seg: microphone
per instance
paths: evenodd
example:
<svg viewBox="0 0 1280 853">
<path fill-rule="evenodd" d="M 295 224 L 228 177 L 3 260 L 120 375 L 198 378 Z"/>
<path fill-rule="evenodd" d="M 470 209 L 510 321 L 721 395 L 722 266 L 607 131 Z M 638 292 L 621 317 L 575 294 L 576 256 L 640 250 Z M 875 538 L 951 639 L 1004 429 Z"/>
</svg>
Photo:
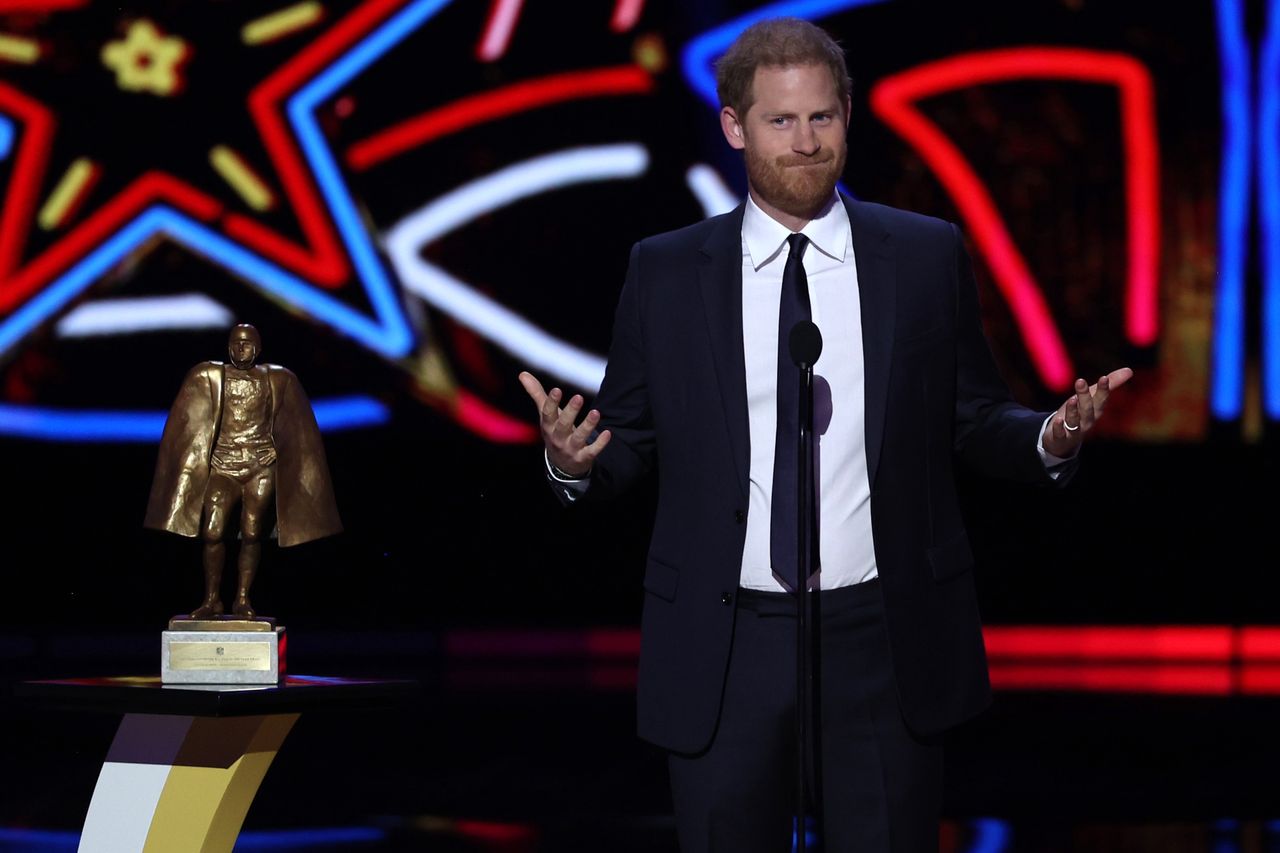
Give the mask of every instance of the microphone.
<svg viewBox="0 0 1280 853">
<path fill-rule="evenodd" d="M 789 336 L 789 349 L 792 360 L 801 369 L 812 368 L 818 359 L 822 349 L 822 337 L 818 327 L 810 320 L 801 320 L 793 326 Z"/>
</svg>

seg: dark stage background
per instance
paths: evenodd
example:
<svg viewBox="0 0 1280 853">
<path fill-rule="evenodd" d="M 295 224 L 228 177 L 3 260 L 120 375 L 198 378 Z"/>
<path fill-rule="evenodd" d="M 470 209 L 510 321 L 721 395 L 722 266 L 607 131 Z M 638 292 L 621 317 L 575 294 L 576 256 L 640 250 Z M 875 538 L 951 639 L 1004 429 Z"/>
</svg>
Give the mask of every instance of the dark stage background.
<svg viewBox="0 0 1280 853">
<path fill-rule="evenodd" d="M 551 3 L 342 0 L 296 4 L 5 0 L 0 6 L 0 452 L 4 460 L 7 593 L 0 656 L 6 680 L 155 671 L 160 629 L 200 599 L 199 543 L 141 528 L 163 415 L 188 367 L 223 357 L 230 324 L 250 321 L 263 332 L 263 359 L 291 367 L 317 405 L 345 533 L 291 550 L 267 548 L 253 601 L 289 626 L 295 671 L 416 676 L 431 698 L 353 737 L 333 719 L 293 739 L 353 738 L 336 761 L 367 780 L 343 807 L 306 778 L 317 758 L 272 771 L 262 793 L 276 810 L 249 814 L 261 827 L 319 820 L 284 789 L 296 783 L 337 822 L 378 814 L 476 814 L 521 821 L 603 814 L 629 797 L 631 817 L 665 814 L 661 760 L 630 740 L 629 632 L 637 625 L 653 483 L 618 504 L 562 510 L 545 487 L 532 407 L 515 378 L 521 368 L 588 396 L 595 390 L 631 243 L 729 208 L 746 192 L 739 157 L 724 144 L 705 88 L 712 59 L 757 12 L 798 13 L 823 23 L 845 44 L 855 85 L 846 191 L 958 222 L 970 240 L 989 336 L 1011 388 L 1029 406 L 1056 407 L 1073 379 L 1130 364 L 1136 377 L 1117 395 L 1074 483 L 1057 493 L 965 480 L 983 614 L 990 625 L 1264 627 L 1275 623 L 1280 590 L 1271 537 L 1280 372 L 1264 366 L 1280 355 L 1280 286 L 1273 287 L 1271 198 L 1279 192 L 1271 46 L 1280 11 L 1263 2 L 1043 2 Z M 950 816 L 1072 814 L 1194 823 L 1203 849 L 1235 831 L 1205 821 L 1270 818 L 1268 696 L 1235 678 L 1210 690 L 1001 692 L 993 717 L 959 736 Z M 7 705 L 16 772 L 2 775 L 0 823 L 76 827 L 113 724 Z M 578 674 L 584 642 L 603 631 L 621 644 L 602 675 Z M 497 643 L 502 653 L 468 657 L 466 639 Z M 36 769 L 49 749 L 74 776 Z M 1032 742 L 1046 725 L 1070 728 L 1072 736 Z M 978 830 L 957 823 L 953 850 Z M 1041 849 L 1070 849 L 1051 831 Z"/>
</svg>

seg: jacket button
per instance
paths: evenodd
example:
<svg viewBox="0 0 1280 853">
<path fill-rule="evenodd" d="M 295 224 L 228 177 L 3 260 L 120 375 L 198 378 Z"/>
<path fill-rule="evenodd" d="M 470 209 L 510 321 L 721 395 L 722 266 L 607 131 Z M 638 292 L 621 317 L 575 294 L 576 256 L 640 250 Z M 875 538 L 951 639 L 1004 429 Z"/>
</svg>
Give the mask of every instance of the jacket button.
<svg viewBox="0 0 1280 853">
<path fill-rule="evenodd" d="M 721 603 L 724 605 L 730 605 L 733 600 L 733 594 L 728 591 L 723 591 L 721 597 Z"/>
<path fill-rule="evenodd" d="M 736 523 L 740 524 L 744 523 L 746 517 L 745 512 L 740 509 L 734 511 L 734 518 Z"/>
</svg>

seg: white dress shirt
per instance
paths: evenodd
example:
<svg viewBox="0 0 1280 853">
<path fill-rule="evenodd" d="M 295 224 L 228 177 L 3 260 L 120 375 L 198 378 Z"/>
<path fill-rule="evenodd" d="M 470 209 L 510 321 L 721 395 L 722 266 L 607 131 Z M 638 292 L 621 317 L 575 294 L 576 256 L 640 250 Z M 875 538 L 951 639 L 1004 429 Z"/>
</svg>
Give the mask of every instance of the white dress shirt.
<svg viewBox="0 0 1280 853">
<path fill-rule="evenodd" d="M 832 589 L 868 581 L 878 576 L 871 524 L 871 498 L 865 447 L 865 397 L 859 285 L 847 209 L 835 193 L 826 208 L 800 231 L 811 241 L 803 256 L 813 320 L 822 333 L 823 347 L 814 369 L 814 427 L 819 515 L 819 572 L 809 581 L 812 588 Z M 739 583 L 746 588 L 769 591 L 785 590 L 770 566 L 771 499 L 777 411 L 778 323 L 782 276 L 789 251 L 790 229 L 770 217 L 748 197 L 742 225 L 743 335 L 750 438 L 749 504 Z M 560 477 L 546 458 L 547 473 L 567 503 L 585 493 L 590 480 Z M 1053 468 L 1066 461 L 1046 453 L 1042 436 L 1053 415 L 1044 421 L 1037 449 L 1051 477 L 1059 474 Z"/>
<path fill-rule="evenodd" d="M 803 256 L 813 320 L 822 333 L 823 347 L 814 369 L 814 430 L 819 518 L 819 575 L 810 585 L 828 589 L 867 581 L 877 576 L 871 524 L 870 487 L 865 449 L 864 372 L 858 280 L 847 210 L 834 194 L 830 204 L 800 231 L 811 241 Z M 782 276 L 789 251 L 787 239 L 792 232 L 748 199 L 742 225 L 743 331 L 750 436 L 749 503 L 740 584 L 747 588 L 771 591 L 784 589 L 770 566 L 771 499 L 777 414 L 778 322 Z"/>
</svg>

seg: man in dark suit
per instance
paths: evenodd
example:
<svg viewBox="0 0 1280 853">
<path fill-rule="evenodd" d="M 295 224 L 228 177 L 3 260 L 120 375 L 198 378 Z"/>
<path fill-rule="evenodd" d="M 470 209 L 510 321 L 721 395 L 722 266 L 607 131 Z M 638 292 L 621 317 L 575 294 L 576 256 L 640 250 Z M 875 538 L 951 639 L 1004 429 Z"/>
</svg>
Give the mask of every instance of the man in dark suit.
<svg viewBox="0 0 1280 853">
<path fill-rule="evenodd" d="M 1110 393 L 1133 374 L 1126 368 L 1086 383 L 1054 413 L 1031 412 L 1010 399 L 983 335 L 969 260 L 959 230 L 947 222 L 841 197 L 834 189 L 845 162 L 851 88 L 842 51 L 822 30 L 802 20 L 780 19 L 755 25 L 742 34 L 717 65 L 722 130 L 730 146 L 743 151 L 751 196 L 733 212 L 636 244 L 620 299 L 606 374 L 595 407 L 578 422 L 584 403 L 521 373 L 521 381 L 539 409 L 549 475 L 564 502 L 613 496 L 656 467 L 660 492 L 644 583 L 638 718 L 640 736 L 668 750 L 678 832 L 683 851 L 783 851 L 789 843 L 795 791 L 795 692 L 794 515 L 776 511 L 794 505 L 794 370 L 784 352 L 792 320 L 813 318 L 825 344 L 814 371 L 819 567 L 808 585 L 820 590 L 820 724 L 813 763 L 823 796 L 823 850 L 936 850 L 942 774 L 938 733 L 982 711 L 990 697 L 969 549 L 954 482 L 954 465 L 1021 482 L 1062 480 Z"/>
</svg>

